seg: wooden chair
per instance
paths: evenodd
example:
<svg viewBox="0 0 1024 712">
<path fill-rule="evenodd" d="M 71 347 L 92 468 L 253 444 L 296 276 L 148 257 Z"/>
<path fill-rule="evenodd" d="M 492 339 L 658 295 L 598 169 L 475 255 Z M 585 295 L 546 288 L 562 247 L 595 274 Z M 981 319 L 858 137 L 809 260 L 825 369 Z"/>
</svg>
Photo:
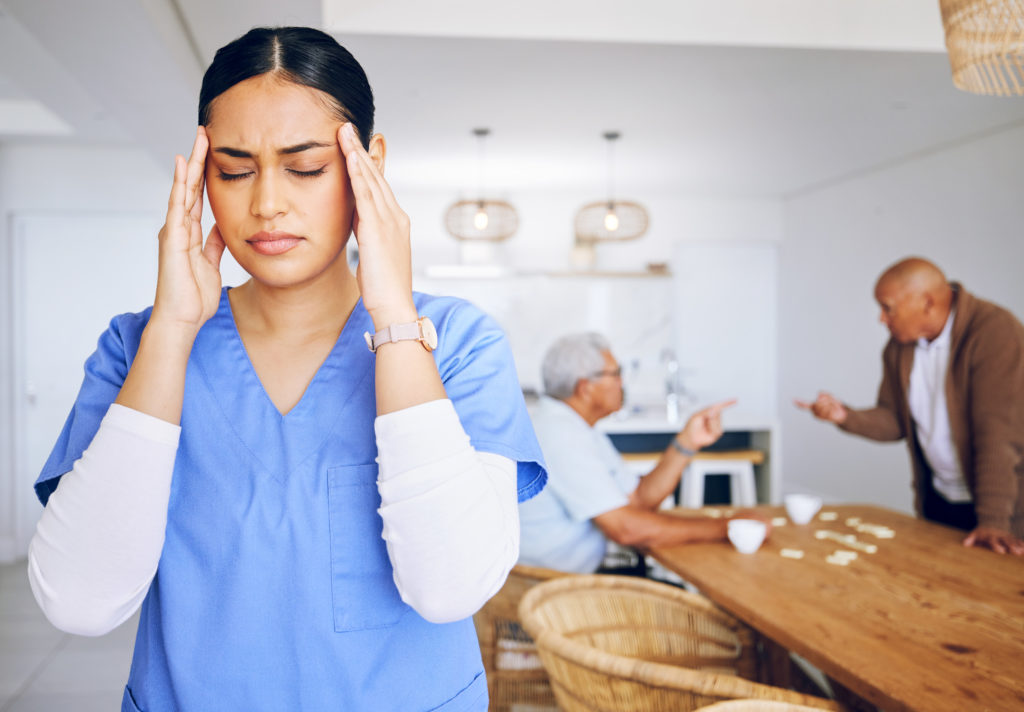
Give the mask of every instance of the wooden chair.
<svg viewBox="0 0 1024 712">
<path fill-rule="evenodd" d="M 523 626 L 534 640 L 550 679 L 559 708 L 564 712 L 690 711 L 721 701 L 746 698 L 781 701 L 837 711 L 841 706 L 831 701 L 752 682 L 756 672 L 756 653 L 747 628 L 703 597 L 671 586 L 629 577 L 582 575 L 542 582 L 524 594 L 518 613 Z"/>
<path fill-rule="evenodd" d="M 490 698 L 490 712 L 510 712 L 514 709 L 528 709 L 532 712 L 556 711 L 557 707 L 548 679 L 532 639 L 518 623 L 518 605 L 524 593 L 537 583 L 571 575 L 550 569 L 517 565 L 511 571 L 503 587 L 473 616 L 488 683 Z"/>
<path fill-rule="evenodd" d="M 717 703 L 704 707 L 699 708 L 698 712 L 817 712 L 818 708 L 784 702 L 748 699 L 749 700 L 735 700 Z"/>
</svg>

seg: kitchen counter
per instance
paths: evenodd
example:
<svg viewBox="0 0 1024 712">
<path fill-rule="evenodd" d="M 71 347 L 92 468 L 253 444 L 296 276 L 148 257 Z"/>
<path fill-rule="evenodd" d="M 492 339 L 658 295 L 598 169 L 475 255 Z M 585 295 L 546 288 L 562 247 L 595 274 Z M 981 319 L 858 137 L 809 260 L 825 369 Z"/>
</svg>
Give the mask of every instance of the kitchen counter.
<svg viewBox="0 0 1024 712">
<path fill-rule="evenodd" d="M 755 478 L 759 503 L 779 504 L 782 496 L 781 429 L 777 420 L 745 413 L 725 411 L 723 415 L 723 436 L 708 451 L 756 449 L 765 453 L 764 463 L 755 466 Z M 686 411 L 677 422 L 671 422 L 657 409 L 653 408 L 625 417 L 615 414 L 599 421 L 595 427 L 608 434 L 616 448 L 624 454 L 631 454 L 630 463 L 639 473 L 648 471 L 692 413 Z M 637 454 L 651 454 L 649 459 L 637 458 Z"/>
</svg>

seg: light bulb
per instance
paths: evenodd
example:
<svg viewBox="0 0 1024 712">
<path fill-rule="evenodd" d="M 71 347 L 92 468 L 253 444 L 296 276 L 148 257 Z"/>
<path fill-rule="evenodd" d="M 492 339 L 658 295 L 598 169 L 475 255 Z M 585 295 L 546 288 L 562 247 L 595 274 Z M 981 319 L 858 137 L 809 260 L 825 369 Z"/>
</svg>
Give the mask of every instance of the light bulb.
<svg viewBox="0 0 1024 712">
<path fill-rule="evenodd" d="M 604 226 L 607 231 L 614 232 L 619 228 L 619 219 L 613 209 L 609 209 L 604 218 Z"/>
<path fill-rule="evenodd" d="M 488 224 L 488 216 L 485 210 L 481 207 L 476 213 L 473 220 L 473 224 L 476 229 L 481 231 L 487 228 Z"/>
</svg>

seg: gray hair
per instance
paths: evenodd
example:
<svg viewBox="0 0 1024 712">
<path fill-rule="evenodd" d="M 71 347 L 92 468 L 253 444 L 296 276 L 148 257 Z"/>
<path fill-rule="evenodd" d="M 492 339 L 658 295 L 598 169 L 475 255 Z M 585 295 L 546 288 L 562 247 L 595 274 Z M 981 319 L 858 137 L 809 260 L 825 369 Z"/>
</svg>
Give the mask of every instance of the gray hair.
<svg viewBox="0 0 1024 712">
<path fill-rule="evenodd" d="M 612 350 L 606 338 L 596 332 L 587 332 L 567 335 L 560 338 L 549 347 L 542 362 L 542 376 L 545 394 L 551 397 L 564 400 L 572 396 L 579 379 L 591 378 L 605 367 L 603 352 Z"/>
</svg>

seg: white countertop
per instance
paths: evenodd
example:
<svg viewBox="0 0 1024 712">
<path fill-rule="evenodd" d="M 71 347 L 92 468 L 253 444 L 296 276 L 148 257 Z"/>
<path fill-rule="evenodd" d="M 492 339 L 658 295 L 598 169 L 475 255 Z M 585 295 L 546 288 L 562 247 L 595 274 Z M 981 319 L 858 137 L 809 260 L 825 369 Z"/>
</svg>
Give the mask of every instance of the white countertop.
<svg viewBox="0 0 1024 712">
<path fill-rule="evenodd" d="M 691 413 L 684 413 L 678 421 L 670 422 L 667 418 L 644 414 L 625 416 L 614 414 L 597 422 L 596 427 L 603 432 L 613 434 L 652 433 L 672 433 L 680 431 Z M 778 426 L 777 420 L 767 417 L 741 413 L 731 413 L 727 411 L 723 415 L 723 428 L 725 432 L 775 430 Z"/>
</svg>

